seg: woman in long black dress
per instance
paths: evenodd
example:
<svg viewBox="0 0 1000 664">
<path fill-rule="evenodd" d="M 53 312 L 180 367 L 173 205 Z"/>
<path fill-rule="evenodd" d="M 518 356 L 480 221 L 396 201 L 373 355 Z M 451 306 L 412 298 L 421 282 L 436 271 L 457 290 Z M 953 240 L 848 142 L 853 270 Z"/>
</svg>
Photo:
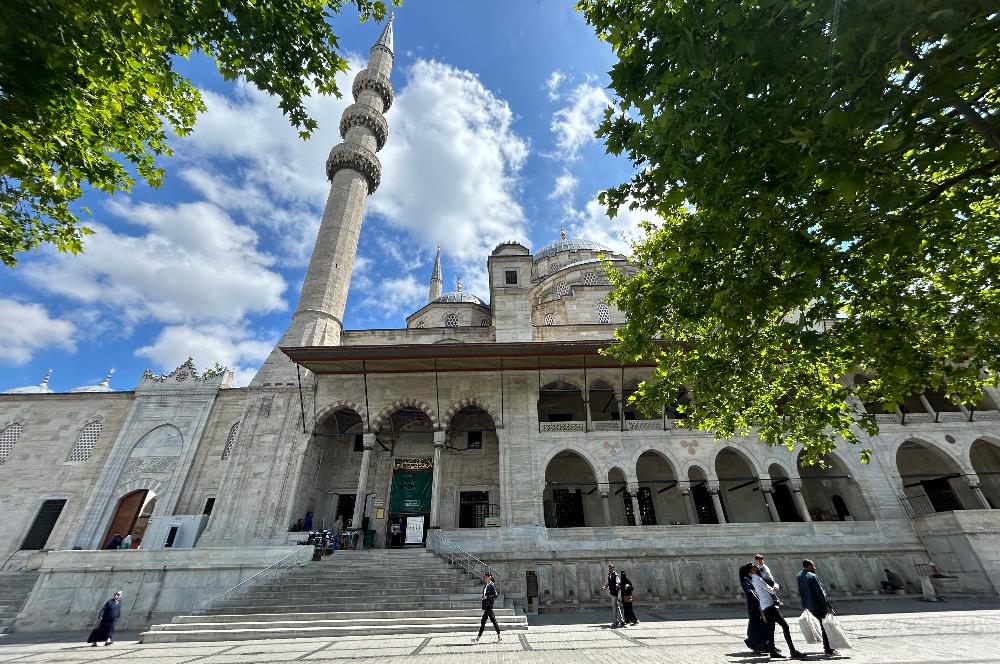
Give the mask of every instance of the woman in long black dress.
<svg viewBox="0 0 1000 664">
<path fill-rule="evenodd" d="M 91 633 L 86 641 L 96 648 L 98 641 L 105 640 L 104 646 L 108 646 L 112 644 L 116 626 L 120 616 L 122 592 L 118 590 L 109 601 L 105 603 L 101 611 L 98 625 Z"/>
<path fill-rule="evenodd" d="M 739 569 L 739 576 L 741 587 L 747 599 L 748 619 L 747 637 L 744 642 L 752 650 L 756 653 L 770 653 L 773 649 L 769 628 L 762 614 L 758 596 L 754 590 L 751 578 L 751 571 L 752 563 L 748 563 Z"/>
<path fill-rule="evenodd" d="M 634 586 L 628 578 L 624 570 L 621 573 L 621 592 L 623 611 L 625 623 L 633 626 L 639 623 L 639 621 L 635 614 L 633 606 L 633 598 Z"/>
</svg>

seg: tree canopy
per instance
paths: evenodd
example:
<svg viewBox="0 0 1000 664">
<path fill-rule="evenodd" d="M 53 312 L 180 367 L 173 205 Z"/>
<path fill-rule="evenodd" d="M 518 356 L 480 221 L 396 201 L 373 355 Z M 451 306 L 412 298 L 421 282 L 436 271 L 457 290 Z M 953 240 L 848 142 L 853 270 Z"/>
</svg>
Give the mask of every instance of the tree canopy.
<svg viewBox="0 0 1000 664">
<path fill-rule="evenodd" d="M 635 396 L 640 407 L 657 412 L 685 391 L 687 425 L 730 436 L 756 432 L 765 442 L 805 448 L 808 460 L 817 461 L 840 440 L 855 442 L 879 430 L 872 412 L 890 412 L 923 392 L 975 406 L 1000 367 L 1000 12 L 995 1 L 911 0 L 580 0 L 578 7 L 620 58 L 609 74 L 618 99 L 598 131 L 611 153 L 627 155 L 637 168 L 632 179 L 601 194 L 612 215 L 623 206 L 650 211 L 650 220 L 634 247 L 635 277 L 615 276 L 612 300 L 628 317 L 611 352 L 624 359 L 655 355 L 658 367 Z"/>
<path fill-rule="evenodd" d="M 175 60 L 199 51 L 211 57 L 226 80 L 242 78 L 277 98 L 278 106 L 305 138 L 318 126 L 305 110 L 305 98 L 313 92 L 339 95 L 334 75 L 348 68 L 329 20 L 347 4 L 356 6 L 362 20 L 384 18 L 387 6 L 379 0 L 287 0 L 281 3 L 243 0 L 10 0 L 0 3 L 0 262 L 13 267 L 19 253 L 49 242 L 64 251 L 79 252 L 83 236 L 89 232 L 71 207 L 87 187 L 110 193 L 131 188 L 134 173 L 156 187 L 164 177 L 155 157 L 170 154 L 167 129 L 183 136 L 191 130 L 203 104 L 197 89 L 175 70 Z"/>
</svg>

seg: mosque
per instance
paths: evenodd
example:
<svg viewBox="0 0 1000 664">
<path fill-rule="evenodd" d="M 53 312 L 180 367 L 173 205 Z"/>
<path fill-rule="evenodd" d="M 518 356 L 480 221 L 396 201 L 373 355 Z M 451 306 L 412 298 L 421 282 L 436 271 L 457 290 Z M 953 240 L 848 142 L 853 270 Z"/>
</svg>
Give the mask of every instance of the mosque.
<svg viewBox="0 0 1000 664">
<path fill-rule="evenodd" d="M 381 184 L 378 152 L 390 138 L 384 113 L 392 104 L 393 27 L 389 21 L 353 83 L 353 98 L 339 123 L 343 142 L 331 149 L 325 170 L 331 188 L 300 297 L 284 335 L 247 388 L 232 388 L 229 370 L 199 371 L 190 360 L 164 376 L 146 371 L 131 388 L 118 389 L 110 372 L 102 383 L 56 394 L 43 383 L 0 394 L 0 557 L 5 571 L 40 575 L 17 623 L 24 630 L 84 624 L 106 588 L 127 586 L 135 603 L 158 615 L 191 610 L 244 574 L 283 557 L 301 534 L 289 531 L 310 512 L 314 527 L 330 526 L 339 513 L 371 548 L 459 547 L 499 569 L 507 596 L 523 607 L 560 608 L 605 601 L 598 589 L 608 559 L 626 567 L 647 602 L 732 600 L 740 592 L 734 569 L 756 551 L 766 553 L 776 576 L 791 578 L 803 556 L 818 560 L 833 596 L 869 596 L 878 590 L 881 571 L 890 567 L 905 580 L 908 592 L 921 592 L 921 578 L 940 573 L 953 593 L 996 597 L 1000 584 L 1000 392 L 989 388 L 974 410 L 951 403 L 940 394 L 915 395 L 893 413 L 871 404 L 882 433 L 864 443 L 875 452 L 867 465 L 846 443 L 829 456 L 825 468 L 801 465 L 796 451 L 767 447 L 754 437 L 717 441 L 708 433 L 686 430 L 675 403 L 653 418 L 634 411 L 627 398 L 653 369 L 650 363 L 622 364 L 600 354 L 624 316 L 606 301 L 610 286 L 603 263 L 629 273 L 629 259 L 598 243 L 565 235 L 536 251 L 515 241 L 498 245 L 488 258 L 489 294 L 445 289 L 439 250 L 430 273 L 427 303 L 407 317 L 405 329 L 344 329 L 342 321 L 367 198 Z M 131 535 L 132 552 L 100 551 L 114 534 Z"/>
</svg>

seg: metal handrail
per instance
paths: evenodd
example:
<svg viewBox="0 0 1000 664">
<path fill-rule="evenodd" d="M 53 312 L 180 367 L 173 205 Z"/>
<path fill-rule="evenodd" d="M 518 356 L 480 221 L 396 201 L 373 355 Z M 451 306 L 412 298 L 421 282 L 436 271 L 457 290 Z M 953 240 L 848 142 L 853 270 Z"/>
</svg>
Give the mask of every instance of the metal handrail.
<svg viewBox="0 0 1000 664">
<path fill-rule="evenodd" d="M 279 559 L 262 570 L 243 580 L 225 592 L 223 599 L 228 599 L 231 593 L 246 591 L 250 586 L 246 585 L 255 580 L 260 581 L 275 575 L 278 571 L 282 571 L 302 566 L 304 563 L 296 558 L 304 551 L 308 553 L 311 557 L 313 553 L 313 547 L 309 546 L 304 546 L 298 548 Z"/>
<path fill-rule="evenodd" d="M 430 547 L 439 555 L 444 558 L 451 564 L 460 567 L 470 574 L 482 578 L 486 572 L 492 573 L 494 584 L 499 592 L 501 577 L 493 566 L 479 559 L 450 540 L 444 537 L 436 530 L 428 530 L 428 542 L 433 542 L 434 546 Z"/>
</svg>

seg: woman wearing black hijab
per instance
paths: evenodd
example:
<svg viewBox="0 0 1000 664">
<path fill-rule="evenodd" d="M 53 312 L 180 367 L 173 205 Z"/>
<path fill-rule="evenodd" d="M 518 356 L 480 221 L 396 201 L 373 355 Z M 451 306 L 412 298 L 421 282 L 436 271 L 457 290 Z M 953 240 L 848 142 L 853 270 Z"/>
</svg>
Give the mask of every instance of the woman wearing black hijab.
<svg viewBox="0 0 1000 664">
<path fill-rule="evenodd" d="M 747 599 L 748 619 L 747 637 L 744 642 L 750 649 L 759 654 L 765 654 L 771 652 L 773 648 L 770 636 L 771 634 L 760 607 L 759 598 L 754 590 L 751 578 L 751 562 L 739 568 L 739 576 L 741 587 Z"/>
<path fill-rule="evenodd" d="M 98 641 L 105 640 L 104 646 L 108 646 L 112 644 L 116 626 L 120 616 L 122 592 L 117 590 L 109 601 L 105 603 L 101 611 L 98 624 L 88 637 L 87 642 L 96 647 Z"/>
<path fill-rule="evenodd" d="M 624 570 L 621 573 L 621 594 L 624 618 L 625 623 L 633 626 L 639 623 L 639 621 L 635 614 L 633 607 L 633 595 L 634 587 Z"/>
</svg>

